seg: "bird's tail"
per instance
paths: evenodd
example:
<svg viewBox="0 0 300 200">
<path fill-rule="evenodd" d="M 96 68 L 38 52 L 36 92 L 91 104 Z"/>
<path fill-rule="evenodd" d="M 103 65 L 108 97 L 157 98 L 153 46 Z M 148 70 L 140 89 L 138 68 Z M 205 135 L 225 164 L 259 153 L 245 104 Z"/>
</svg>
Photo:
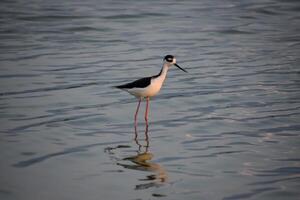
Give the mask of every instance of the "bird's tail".
<svg viewBox="0 0 300 200">
<path fill-rule="evenodd" d="M 112 86 L 112 88 L 115 88 L 123 90 L 125 88 L 121 85 L 117 85 L 119 86 Z"/>
<path fill-rule="evenodd" d="M 114 88 L 121 89 L 125 89 L 126 87 L 126 83 L 125 85 L 121 85 L 113 86 Z"/>
</svg>

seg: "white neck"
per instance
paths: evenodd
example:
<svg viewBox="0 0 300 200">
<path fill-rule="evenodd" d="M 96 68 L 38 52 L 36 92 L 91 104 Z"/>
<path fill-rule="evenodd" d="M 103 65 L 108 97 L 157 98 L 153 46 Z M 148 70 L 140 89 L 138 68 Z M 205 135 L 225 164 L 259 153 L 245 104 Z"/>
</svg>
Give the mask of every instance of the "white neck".
<svg viewBox="0 0 300 200">
<path fill-rule="evenodd" d="M 169 67 L 170 66 L 166 63 L 164 63 L 159 76 L 156 78 L 161 79 L 163 80 L 161 81 L 164 81 L 166 77 Z"/>
<path fill-rule="evenodd" d="M 166 63 L 164 63 L 161 70 L 159 74 L 154 77 L 153 80 L 160 82 L 161 85 L 164 81 L 166 77 L 169 67 L 170 66 Z"/>
<path fill-rule="evenodd" d="M 153 96 L 159 92 L 166 78 L 167 72 L 169 68 L 169 66 L 168 64 L 164 64 L 159 74 L 157 75 L 152 77 L 150 86 L 149 87 L 149 94 L 146 95 L 150 96 Z"/>
</svg>

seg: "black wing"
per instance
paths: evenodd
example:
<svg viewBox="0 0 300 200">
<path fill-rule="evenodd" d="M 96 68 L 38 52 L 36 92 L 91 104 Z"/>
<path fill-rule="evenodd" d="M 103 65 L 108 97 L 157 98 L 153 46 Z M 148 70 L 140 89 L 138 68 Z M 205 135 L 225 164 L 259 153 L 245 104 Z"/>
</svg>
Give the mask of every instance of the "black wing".
<svg viewBox="0 0 300 200">
<path fill-rule="evenodd" d="M 133 82 L 122 85 L 116 86 L 116 88 L 123 89 L 141 88 L 144 88 L 150 85 L 151 81 L 151 78 L 153 77 L 145 77 L 147 78 L 142 78 L 137 80 Z"/>
</svg>

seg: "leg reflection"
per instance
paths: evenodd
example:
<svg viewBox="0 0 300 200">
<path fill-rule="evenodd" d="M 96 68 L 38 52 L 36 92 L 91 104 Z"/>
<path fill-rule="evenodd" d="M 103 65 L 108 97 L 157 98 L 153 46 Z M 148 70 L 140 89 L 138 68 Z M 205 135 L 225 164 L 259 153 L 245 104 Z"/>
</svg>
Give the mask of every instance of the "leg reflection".
<svg viewBox="0 0 300 200">
<path fill-rule="evenodd" d="M 154 162 L 149 162 L 153 159 L 154 155 L 149 151 L 150 146 L 148 132 L 149 128 L 147 124 L 145 127 L 145 136 L 143 139 L 139 139 L 139 135 L 138 133 L 137 126 L 134 127 L 135 133 L 134 140 L 138 147 L 137 155 L 132 156 L 124 158 L 123 160 L 126 161 L 130 161 L 134 164 L 123 164 L 119 163 L 119 165 L 123 166 L 124 168 L 142 171 L 155 172 L 155 173 L 147 176 L 143 179 L 140 179 L 140 181 L 149 181 L 149 182 L 136 185 L 137 190 L 141 189 L 145 189 L 151 187 L 156 187 L 165 182 L 166 182 L 167 178 L 167 174 L 164 168 L 160 165 Z"/>
<path fill-rule="evenodd" d="M 142 182 L 139 182 L 135 187 L 136 190 L 146 189 L 152 187 L 157 187 L 161 186 L 166 182 L 168 178 L 166 170 L 159 164 L 152 161 L 154 155 L 150 151 L 150 143 L 148 133 L 149 128 L 146 123 L 144 135 L 139 135 L 137 125 L 134 126 L 134 130 L 135 134 L 134 137 L 134 141 L 138 148 L 135 154 L 124 158 L 123 156 L 117 156 L 125 153 L 118 153 L 120 150 L 125 148 L 126 153 L 133 152 L 127 150 L 133 147 L 130 145 L 119 145 L 115 147 L 109 147 L 105 148 L 105 152 L 106 152 L 110 155 L 111 159 L 117 161 L 117 165 L 121 166 L 126 169 L 137 170 L 143 172 L 147 172 L 142 174 L 146 177 L 138 180 Z"/>
<path fill-rule="evenodd" d="M 138 129 L 137 125 L 134 126 L 135 134 L 134 140 L 136 144 L 137 144 L 139 148 L 138 152 L 141 152 L 142 147 L 146 147 L 145 148 L 145 153 L 148 152 L 149 144 L 148 128 L 148 126 L 146 123 L 145 130 L 145 144 L 144 146 L 139 142 L 138 135 Z"/>
</svg>

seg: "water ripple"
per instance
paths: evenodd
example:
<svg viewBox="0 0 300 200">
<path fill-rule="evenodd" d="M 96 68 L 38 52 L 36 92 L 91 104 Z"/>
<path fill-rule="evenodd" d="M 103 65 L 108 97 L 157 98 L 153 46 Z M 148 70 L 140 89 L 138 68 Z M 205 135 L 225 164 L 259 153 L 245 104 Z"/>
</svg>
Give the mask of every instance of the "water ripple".
<svg viewBox="0 0 300 200">
<path fill-rule="evenodd" d="M 109 142 L 95 143 L 87 145 L 78 146 L 76 147 L 66 148 L 65 150 L 54 153 L 51 153 L 46 155 L 33 158 L 15 163 L 13 166 L 19 168 L 23 168 L 43 162 L 54 157 L 62 156 L 75 153 L 87 151 L 91 148 L 98 146 L 110 145 L 117 144 L 125 143 L 125 141 L 119 141 L 117 142 Z"/>
<path fill-rule="evenodd" d="M 64 122 L 76 120 L 84 118 L 92 117 L 96 116 L 100 116 L 103 114 L 88 114 L 86 115 L 73 116 L 67 117 L 57 118 L 50 120 L 34 123 L 29 124 L 22 126 L 16 127 L 12 129 L 8 130 L 8 133 L 17 133 L 21 131 L 23 131 L 27 129 L 41 126 L 46 125 L 47 125 L 60 122 Z"/>
<path fill-rule="evenodd" d="M 43 88 L 33 89 L 20 91 L 8 92 L 4 92 L 0 93 L 0 96 L 7 96 L 23 94 L 29 94 L 33 93 L 44 92 L 60 90 L 64 90 L 73 89 L 77 88 L 86 87 L 99 84 L 100 83 L 95 82 L 92 82 L 88 83 L 83 83 L 75 84 L 63 85 L 51 87 L 47 87 Z"/>
</svg>

